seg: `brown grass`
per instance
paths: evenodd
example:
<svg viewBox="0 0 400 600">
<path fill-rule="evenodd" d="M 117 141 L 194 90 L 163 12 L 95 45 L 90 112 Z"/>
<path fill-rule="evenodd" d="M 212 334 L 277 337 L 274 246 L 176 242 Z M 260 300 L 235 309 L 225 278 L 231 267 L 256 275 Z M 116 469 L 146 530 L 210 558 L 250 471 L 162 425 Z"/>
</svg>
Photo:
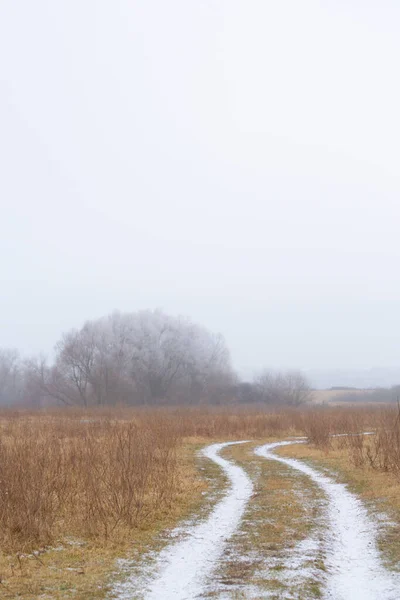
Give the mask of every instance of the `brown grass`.
<svg viewBox="0 0 400 600">
<path fill-rule="evenodd" d="M 334 390 L 336 389 L 327 389 L 323 390 L 313 390 L 312 395 L 312 401 L 316 403 L 335 405 L 343 405 L 343 398 L 347 399 L 350 395 L 354 397 L 354 403 L 358 401 L 359 397 L 371 395 L 373 394 L 373 390 L 356 389 Z"/>
<path fill-rule="evenodd" d="M 106 540 L 100 537 L 88 538 L 78 531 L 76 536 L 68 535 L 66 524 L 60 523 L 60 534 L 51 545 L 28 552 L 13 551 L 0 552 L 0 597 L 11 598 L 35 599 L 39 597 L 57 599 L 72 597 L 79 600 L 99 600 L 109 596 L 110 587 L 114 578 L 115 562 L 117 558 L 126 557 L 138 564 L 148 551 L 157 551 L 168 539 L 167 532 L 181 519 L 198 513 L 208 495 L 203 495 L 207 488 L 207 481 L 199 478 L 194 449 L 195 445 L 184 444 L 177 449 L 176 459 L 179 464 L 179 482 L 172 506 L 160 511 L 132 530 L 120 528 L 121 537 L 113 536 Z M 217 485 L 222 485 L 218 480 L 217 473 L 213 473 Z M 209 470 L 201 472 L 209 477 Z"/>
<path fill-rule="evenodd" d="M 177 490 L 178 465 L 176 460 L 177 440 L 176 432 L 162 420 L 155 417 L 139 422 L 113 422 L 107 419 L 100 420 L 49 418 L 38 418 L 4 420 L 0 445 L 0 547 L 7 550 L 27 551 L 50 544 L 62 533 L 67 535 L 106 539 L 121 535 L 121 531 L 139 526 L 172 504 Z"/>
<path fill-rule="evenodd" d="M 328 461 L 339 452 L 341 469 L 345 464 L 350 481 L 360 482 L 367 472 L 376 475 L 375 498 L 387 496 L 395 502 L 399 495 L 400 445 L 399 425 L 394 410 L 382 407 L 354 408 L 326 407 L 296 410 L 267 410 L 261 407 L 231 407 L 210 409 L 112 409 L 92 411 L 3 412 L 0 416 L 0 597 L 33 599 L 43 594 L 55 599 L 68 597 L 100 599 L 104 597 L 115 559 L 129 553 L 138 557 L 153 544 L 158 534 L 185 516 L 204 508 L 207 501 L 203 493 L 207 488 L 205 473 L 196 468 L 196 453 L 199 447 L 215 440 L 283 438 L 289 435 L 307 435 L 316 447 L 307 450 Z M 282 523 L 285 518 L 279 490 L 288 498 L 290 493 L 278 472 L 271 478 L 264 472 L 265 482 L 259 490 L 261 502 L 252 504 L 262 517 L 262 506 L 266 499 L 276 499 L 276 519 Z M 332 439 L 331 434 L 365 431 L 369 429 L 377 431 L 377 436 L 355 436 Z M 251 463 L 244 447 L 237 447 L 230 453 L 238 460 Z M 217 470 L 207 475 L 222 488 L 223 480 Z M 252 459 L 256 468 L 270 469 L 268 462 Z M 298 446 L 286 451 L 305 452 L 305 447 Z M 392 483 L 384 488 L 381 477 Z M 286 535 L 282 533 L 282 550 Z"/>
<path fill-rule="evenodd" d="M 185 479 L 177 453 L 185 440 L 265 437 L 272 434 L 279 435 L 293 427 L 298 413 L 267 413 L 259 409 L 241 410 L 172 409 L 134 410 L 121 409 L 112 411 L 54 411 L 46 413 L 4 413 L 0 420 L 0 549 L 11 552 L 29 552 L 52 544 L 62 536 L 78 536 L 100 545 L 108 541 L 120 540 L 135 530 L 146 528 L 172 510 Z"/>
<path fill-rule="evenodd" d="M 348 409 L 342 408 L 304 412 L 302 416 L 302 429 L 305 433 L 310 443 L 321 449 L 328 451 L 333 444 L 347 450 L 349 458 L 355 466 L 362 467 L 368 466 L 374 470 L 391 473 L 400 480 L 400 407 L 364 407 L 357 409 Z M 344 435 L 336 439 L 334 434 Z M 372 433 L 372 435 L 365 435 L 365 433 Z"/>
<path fill-rule="evenodd" d="M 355 435 L 341 440 L 356 464 L 368 464 L 373 468 L 400 474 L 400 423 L 391 409 L 349 409 L 341 408 L 274 411 L 267 412 L 259 407 L 247 408 L 195 409 L 173 409 L 94 411 L 89 412 L 57 411 L 45 413 L 5 413 L 0 420 L 0 548 L 7 551 L 25 552 L 51 544 L 61 536 L 79 536 L 101 544 L 109 540 L 120 539 L 136 529 L 145 528 L 172 509 L 185 478 L 176 454 L 186 439 L 255 439 L 303 432 L 318 448 L 329 449 L 334 433 L 356 433 L 372 427 L 377 430 L 377 435 L 366 438 Z"/>
<path fill-rule="evenodd" d="M 0 417 L 0 594 L 7 598 L 21 597 L 28 600 L 44 595 L 56 599 L 69 597 L 98 600 L 108 593 L 116 558 L 130 555 L 136 562 L 148 550 L 157 550 L 160 543 L 159 535 L 185 517 L 206 509 L 211 498 L 203 493 L 213 483 L 222 490 L 224 479 L 217 468 L 211 470 L 207 460 L 200 471 L 197 467 L 197 452 L 200 447 L 215 440 L 263 436 L 270 432 L 283 436 L 297 417 L 289 413 L 267 413 L 260 408 L 246 409 L 164 409 L 142 410 L 122 409 L 90 411 L 55 410 L 39 413 L 3 411 Z"/>
</svg>

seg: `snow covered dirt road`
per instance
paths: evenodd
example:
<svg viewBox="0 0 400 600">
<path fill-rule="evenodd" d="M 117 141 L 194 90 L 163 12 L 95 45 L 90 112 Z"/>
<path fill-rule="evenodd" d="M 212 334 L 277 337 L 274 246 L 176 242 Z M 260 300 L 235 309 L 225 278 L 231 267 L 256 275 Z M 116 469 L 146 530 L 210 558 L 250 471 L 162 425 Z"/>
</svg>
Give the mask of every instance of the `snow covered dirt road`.
<svg viewBox="0 0 400 600">
<path fill-rule="evenodd" d="M 223 498 L 219 501 L 206 520 L 188 527 L 184 532 L 183 540 L 165 547 L 158 556 L 153 574 L 145 582 L 135 576 L 118 585 L 116 596 L 119 600 L 131 600 L 135 598 L 142 598 L 146 600 L 189 600 L 201 597 L 209 577 L 212 573 L 227 543 L 239 524 L 246 506 L 253 492 L 253 486 L 251 480 L 242 468 L 221 457 L 218 453 L 227 446 L 246 442 L 228 442 L 208 446 L 203 450 L 203 454 L 222 468 L 230 483 L 230 487 Z"/>
<path fill-rule="evenodd" d="M 255 449 L 256 454 L 270 460 L 278 461 L 309 476 L 324 492 L 328 499 L 327 528 L 325 543 L 326 547 L 326 558 L 325 563 L 327 577 L 324 598 L 332 600 L 400 600 L 400 575 L 387 571 L 383 566 L 376 543 L 377 532 L 375 523 L 371 520 L 363 503 L 342 484 L 337 482 L 301 461 L 280 456 L 271 451 L 285 445 L 302 442 L 298 440 L 266 444 Z"/>
</svg>

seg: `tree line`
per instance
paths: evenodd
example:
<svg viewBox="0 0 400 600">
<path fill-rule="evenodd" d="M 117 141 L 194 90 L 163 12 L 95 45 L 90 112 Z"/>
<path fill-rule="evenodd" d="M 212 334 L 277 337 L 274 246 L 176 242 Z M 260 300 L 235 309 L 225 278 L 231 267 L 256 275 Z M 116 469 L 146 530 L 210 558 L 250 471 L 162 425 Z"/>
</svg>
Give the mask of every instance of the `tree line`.
<svg viewBox="0 0 400 600">
<path fill-rule="evenodd" d="M 115 312 L 103 318 L 87 321 L 82 328 L 65 333 L 56 344 L 54 360 L 50 363 L 42 357 L 23 359 L 15 349 L 0 349 L 0 406 L 17 405 L 34 407 L 56 405 L 88 407 L 93 406 L 138 405 L 187 405 L 237 403 L 255 403 L 300 405 L 310 398 L 310 388 L 305 377 L 298 371 L 274 372 L 265 370 L 251 382 L 242 382 L 234 370 L 226 343 L 221 334 L 215 334 L 183 317 L 170 316 L 159 310 L 153 311 L 146 310 L 133 313 Z"/>
</svg>

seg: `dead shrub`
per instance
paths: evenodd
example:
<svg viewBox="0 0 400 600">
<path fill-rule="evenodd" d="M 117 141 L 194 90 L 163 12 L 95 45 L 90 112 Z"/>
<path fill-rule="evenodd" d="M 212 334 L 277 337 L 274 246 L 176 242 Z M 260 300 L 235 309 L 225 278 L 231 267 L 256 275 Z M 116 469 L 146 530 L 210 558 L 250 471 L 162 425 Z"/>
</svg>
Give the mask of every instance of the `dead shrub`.
<svg viewBox="0 0 400 600">
<path fill-rule="evenodd" d="M 332 423 L 329 415 L 321 411 L 316 411 L 308 410 L 303 416 L 303 424 L 302 428 L 307 437 L 309 442 L 315 445 L 316 447 L 324 449 L 329 449 L 331 440 L 330 437 L 332 430 Z"/>
<path fill-rule="evenodd" d="M 177 463 L 176 455 L 177 439 L 175 432 L 156 417 L 136 422 L 101 420 L 46 418 L 17 419 L 4 425 L 0 441 L 0 548 L 5 549 L 17 549 L 21 551 L 53 542 L 57 535 L 64 533 L 106 539 L 117 533 L 120 527 L 131 528 L 141 526 L 164 508 L 172 504 L 176 491 Z"/>
</svg>

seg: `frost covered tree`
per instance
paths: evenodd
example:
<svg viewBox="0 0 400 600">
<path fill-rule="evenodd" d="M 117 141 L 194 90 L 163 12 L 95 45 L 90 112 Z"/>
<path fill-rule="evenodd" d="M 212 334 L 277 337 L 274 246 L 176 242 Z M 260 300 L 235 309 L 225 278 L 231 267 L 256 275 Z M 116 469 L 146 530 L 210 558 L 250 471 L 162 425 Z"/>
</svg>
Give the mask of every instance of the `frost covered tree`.
<svg viewBox="0 0 400 600">
<path fill-rule="evenodd" d="M 134 313 L 115 313 L 100 319 L 86 322 L 80 330 L 74 330 L 65 334 L 56 346 L 56 357 L 53 367 L 36 369 L 44 392 L 62 403 L 82 406 L 139 403 L 155 404 L 164 403 L 198 403 L 202 401 L 218 401 L 234 379 L 228 350 L 222 337 L 214 334 L 184 318 L 170 316 L 161 311 L 141 311 Z"/>
<path fill-rule="evenodd" d="M 301 405 L 309 400 L 311 396 L 311 389 L 306 378 L 300 371 L 292 370 L 277 372 L 269 370 L 264 370 L 255 380 L 255 386 L 259 397 L 261 401 L 269 404 L 278 405 L 282 404 L 286 405 L 295 406 Z"/>
</svg>

